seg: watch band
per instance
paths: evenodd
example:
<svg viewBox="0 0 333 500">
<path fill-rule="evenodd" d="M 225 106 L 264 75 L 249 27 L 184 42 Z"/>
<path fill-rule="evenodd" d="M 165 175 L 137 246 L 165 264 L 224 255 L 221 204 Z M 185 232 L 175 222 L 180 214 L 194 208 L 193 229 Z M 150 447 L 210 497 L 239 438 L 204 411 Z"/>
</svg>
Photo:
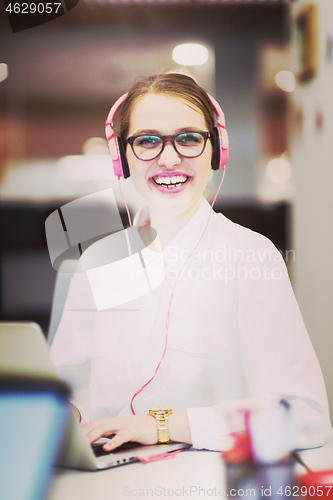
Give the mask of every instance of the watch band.
<svg viewBox="0 0 333 500">
<path fill-rule="evenodd" d="M 169 442 L 169 433 L 168 418 L 171 413 L 172 415 L 172 409 L 162 410 L 158 409 L 160 410 L 149 410 L 149 415 L 153 416 L 155 418 L 157 426 L 158 432 L 158 442 L 161 443 L 165 443 Z"/>
</svg>

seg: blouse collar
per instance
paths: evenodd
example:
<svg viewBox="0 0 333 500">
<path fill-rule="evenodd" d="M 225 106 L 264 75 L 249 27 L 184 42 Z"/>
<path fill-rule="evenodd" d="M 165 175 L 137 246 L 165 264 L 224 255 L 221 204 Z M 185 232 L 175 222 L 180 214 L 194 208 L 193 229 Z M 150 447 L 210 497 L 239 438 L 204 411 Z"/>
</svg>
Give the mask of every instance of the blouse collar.
<svg viewBox="0 0 333 500">
<path fill-rule="evenodd" d="M 169 243 L 163 251 L 163 254 L 166 258 L 171 248 L 175 251 L 185 249 L 192 250 L 200 239 L 201 235 L 203 235 L 209 220 L 210 215 L 210 222 L 216 214 L 212 209 L 208 201 L 204 198 L 199 208 L 192 217 L 185 225 L 174 237 Z M 133 223 L 133 225 L 139 226 L 150 225 L 150 215 L 148 206 L 144 206 L 135 216 Z"/>
</svg>

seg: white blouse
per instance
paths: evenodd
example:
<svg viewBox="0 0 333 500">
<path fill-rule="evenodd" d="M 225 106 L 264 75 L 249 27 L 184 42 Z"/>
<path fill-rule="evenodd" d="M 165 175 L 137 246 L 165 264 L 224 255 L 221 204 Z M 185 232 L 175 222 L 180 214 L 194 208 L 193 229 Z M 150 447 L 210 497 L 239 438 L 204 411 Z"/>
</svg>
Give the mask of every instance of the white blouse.
<svg viewBox="0 0 333 500">
<path fill-rule="evenodd" d="M 140 297 L 113 307 L 97 309 L 91 284 L 85 273 L 74 274 L 61 322 L 51 349 L 51 354 L 60 376 L 73 387 L 73 404 L 80 410 L 83 422 L 114 416 L 131 414 L 130 403 L 132 396 L 152 377 L 161 358 L 166 340 L 167 316 L 169 320 L 167 348 L 164 358 L 154 379 L 133 401 L 136 414 L 147 413 L 151 407 L 170 408 L 174 411 L 187 409 L 194 447 L 221 450 L 228 446 L 228 435 L 232 429 L 227 413 L 233 405 L 259 405 L 264 401 L 275 402 L 283 398 L 289 402 L 294 432 L 294 447 L 315 447 L 324 443 L 330 430 L 326 392 L 319 364 L 308 336 L 281 255 L 267 238 L 232 222 L 222 215 L 213 212 L 205 199 L 199 210 L 162 252 L 167 279 L 157 279 L 154 288 Z M 136 223 L 141 224 L 147 214 L 143 209 Z M 149 270 L 157 275 L 163 271 L 162 265 Z M 169 304 L 173 286 L 174 296 L 169 311 Z"/>
</svg>

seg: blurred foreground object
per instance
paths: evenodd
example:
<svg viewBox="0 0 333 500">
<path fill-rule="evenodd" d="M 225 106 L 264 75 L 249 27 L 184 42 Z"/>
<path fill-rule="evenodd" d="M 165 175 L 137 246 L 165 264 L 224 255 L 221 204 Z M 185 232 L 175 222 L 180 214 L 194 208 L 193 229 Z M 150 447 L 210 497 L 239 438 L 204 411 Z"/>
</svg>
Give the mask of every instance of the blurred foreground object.
<svg viewBox="0 0 333 500">
<path fill-rule="evenodd" d="M 0 498 L 4 500 L 41 500 L 46 498 L 52 467 L 57 455 L 67 423 L 70 409 L 68 402 L 69 391 L 66 385 L 58 380 L 5 373 L 0 373 Z"/>
<path fill-rule="evenodd" d="M 227 462 L 232 463 L 252 462 L 256 464 L 274 464 L 288 461 L 294 448 L 291 424 L 288 413 L 290 407 L 282 401 L 278 404 L 270 404 L 258 406 L 258 408 L 239 408 L 235 411 L 231 411 L 228 416 L 232 431 L 233 445 L 229 450 L 223 452 L 223 457 Z"/>
<path fill-rule="evenodd" d="M 235 414 L 229 416 L 234 420 L 242 416 L 244 429 L 237 432 L 232 433 L 234 440 L 233 447 L 222 454 L 226 463 L 227 491 L 237 500 L 245 496 L 250 496 L 256 500 L 266 497 L 276 500 L 286 499 L 294 490 L 296 483 L 294 466 L 295 460 L 292 454 L 293 444 L 290 419 L 288 414 L 289 406 L 283 400 L 278 404 L 270 404 L 254 409 L 239 409 Z"/>
<path fill-rule="evenodd" d="M 302 496 L 307 498 L 314 497 L 316 498 L 322 496 L 328 498 L 333 498 L 333 469 L 329 470 L 315 471 L 309 471 L 305 474 L 299 477 L 299 482 L 300 492 Z"/>
</svg>

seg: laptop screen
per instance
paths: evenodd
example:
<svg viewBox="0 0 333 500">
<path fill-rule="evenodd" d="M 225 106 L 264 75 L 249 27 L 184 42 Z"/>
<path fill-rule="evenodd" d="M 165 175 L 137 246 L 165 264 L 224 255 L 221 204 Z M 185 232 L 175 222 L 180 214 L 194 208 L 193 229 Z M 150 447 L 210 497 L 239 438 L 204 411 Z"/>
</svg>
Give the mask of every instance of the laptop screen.
<svg viewBox="0 0 333 500">
<path fill-rule="evenodd" d="M 66 391 L 59 391 L 61 383 L 57 384 L 53 381 L 49 382 L 18 377 L 0 376 L 0 498 L 15 498 L 15 500 L 42 500 L 47 492 L 53 464 L 59 449 L 67 422 L 69 412 Z"/>
</svg>

